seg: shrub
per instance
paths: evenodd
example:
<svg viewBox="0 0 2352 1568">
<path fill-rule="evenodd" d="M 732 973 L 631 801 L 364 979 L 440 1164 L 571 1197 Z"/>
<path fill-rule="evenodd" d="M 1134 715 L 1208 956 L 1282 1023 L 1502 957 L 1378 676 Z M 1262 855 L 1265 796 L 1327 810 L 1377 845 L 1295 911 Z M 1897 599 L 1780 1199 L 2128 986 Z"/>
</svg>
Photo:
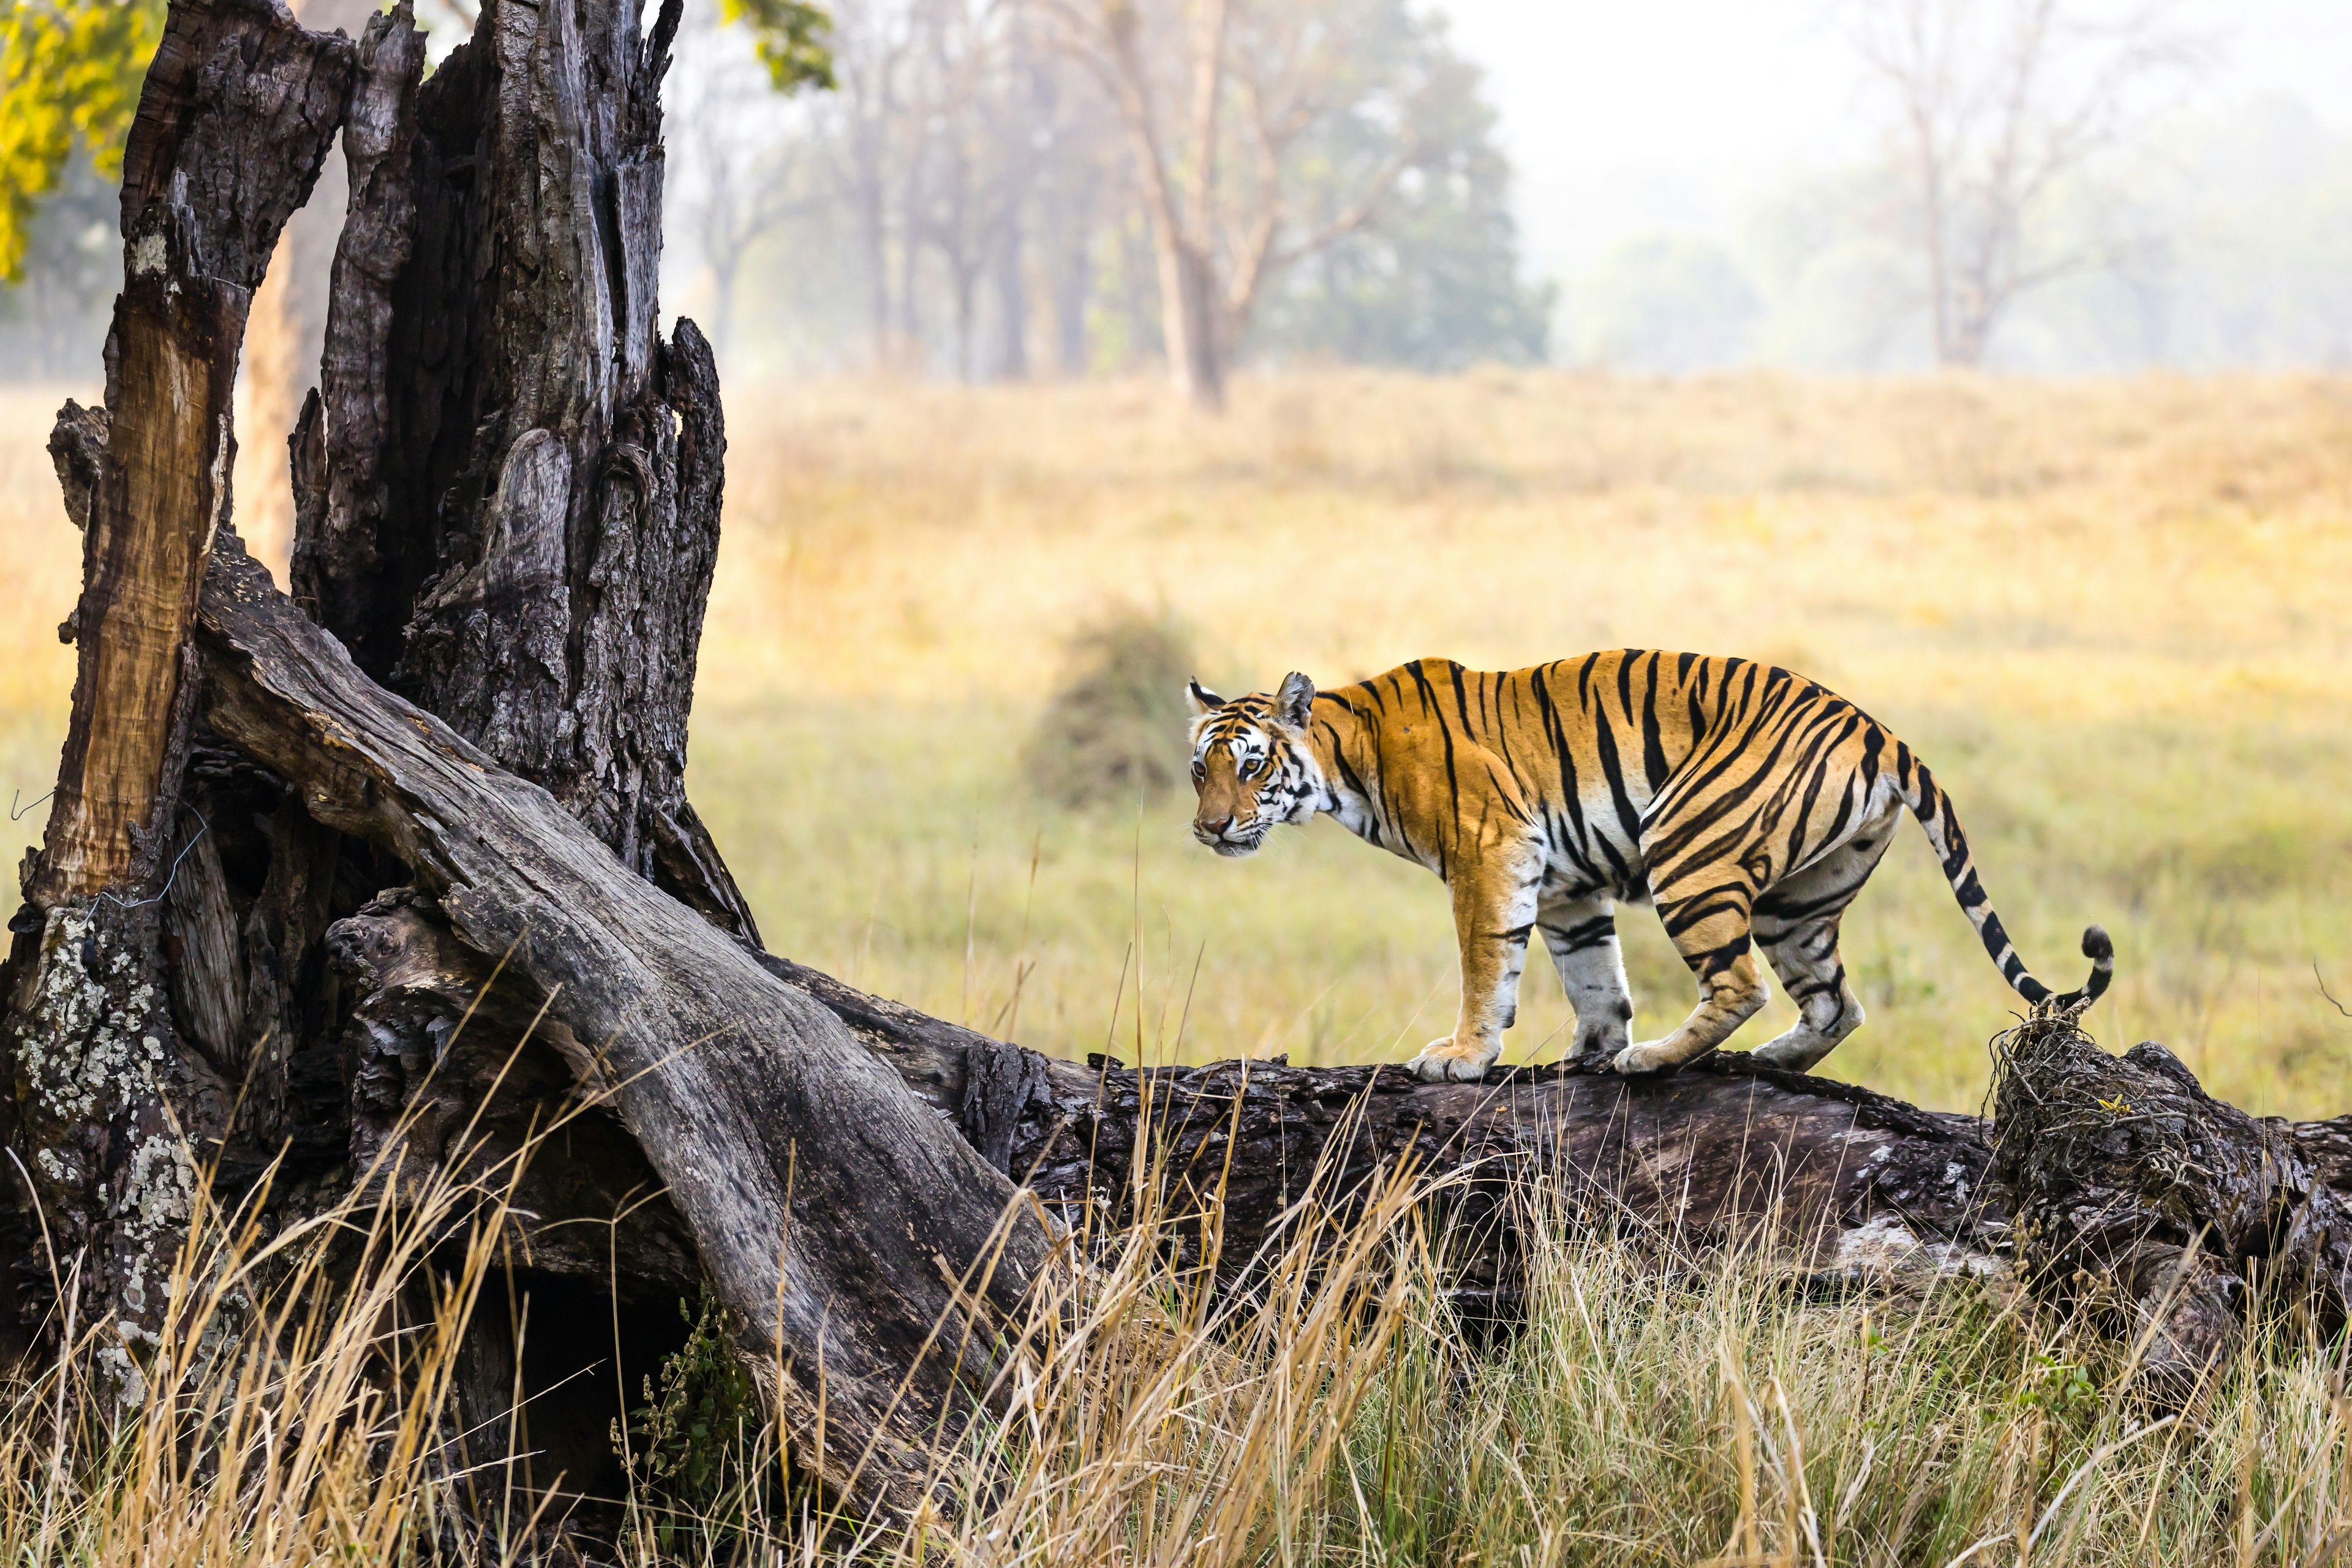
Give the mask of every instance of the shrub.
<svg viewBox="0 0 2352 1568">
<path fill-rule="evenodd" d="M 1070 677 L 1051 697 L 1023 752 L 1024 771 L 1055 800 L 1074 807 L 1129 801 L 1169 789 L 1186 774 L 1184 684 L 1194 672 L 1195 647 L 1189 631 L 1170 616 L 1123 608 L 1076 632 L 1069 645 Z"/>
</svg>

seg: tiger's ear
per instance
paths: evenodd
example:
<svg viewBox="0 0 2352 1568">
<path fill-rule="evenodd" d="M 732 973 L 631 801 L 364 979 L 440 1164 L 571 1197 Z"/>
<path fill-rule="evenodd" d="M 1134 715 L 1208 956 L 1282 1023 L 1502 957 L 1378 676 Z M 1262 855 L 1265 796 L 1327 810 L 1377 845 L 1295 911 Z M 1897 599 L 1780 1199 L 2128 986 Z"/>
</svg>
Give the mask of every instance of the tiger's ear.
<svg viewBox="0 0 2352 1568">
<path fill-rule="evenodd" d="M 1277 718 L 1289 728 L 1304 730 L 1308 722 L 1316 689 L 1313 680 L 1302 672 L 1293 671 L 1286 676 L 1276 694 L 1276 708 Z"/>
<path fill-rule="evenodd" d="M 1186 694 L 1192 714 L 1199 717 L 1224 705 L 1225 700 L 1202 686 L 1195 679 L 1187 682 Z"/>
</svg>

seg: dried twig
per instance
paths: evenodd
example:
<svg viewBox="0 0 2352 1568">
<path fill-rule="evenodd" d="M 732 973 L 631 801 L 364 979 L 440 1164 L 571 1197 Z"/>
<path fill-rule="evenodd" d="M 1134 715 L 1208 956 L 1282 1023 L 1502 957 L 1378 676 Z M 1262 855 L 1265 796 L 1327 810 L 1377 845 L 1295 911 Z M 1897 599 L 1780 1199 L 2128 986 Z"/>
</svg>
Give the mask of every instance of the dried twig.
<svg viewBox="0 0 2352 1568">
<path fill-rule="evenodd" d="M 2312 964 L 2315 983 L 2322 996 L 2340 1014 L 2352 1019 L 2352 1009 L 2347 1009 L 2343 1003 L 2336 999 L 2327 988 L 2315 958 Z"/>
</svg>

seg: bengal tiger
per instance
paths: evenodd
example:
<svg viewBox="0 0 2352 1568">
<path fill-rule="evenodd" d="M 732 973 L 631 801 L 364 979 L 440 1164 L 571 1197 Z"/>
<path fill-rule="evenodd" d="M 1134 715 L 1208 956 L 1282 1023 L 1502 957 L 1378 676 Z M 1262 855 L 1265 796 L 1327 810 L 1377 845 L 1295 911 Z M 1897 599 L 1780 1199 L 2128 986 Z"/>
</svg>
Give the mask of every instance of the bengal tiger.
<svg viewBox="0 0 2352 1568">
<path fill-rule="evenodd" d="M 2018 957 L 1980 883 L 1950 800 L 1906 745 L 1850 702 L 1804 677 L 1748 659 L 1629 648 L 1495 674 L 1427 658 L 1345 688 L 1319 692 L 1306 674 L 1289 673 L 1276 692 L 1226 700 L 1192 681 L 1194 837 L 1223 857 L 1250 855 L 1275 827 L 1328 813 L 1356 836 L 1435 871 L 1451 890 L 1462 994 L 1454 1029 L 1408 1064 L 1423 1080 L 1476 1081 L 1495 1061 L 1513 1021 L 1528 942 L 1540 932 L 1576 1015 L 1571 1060 L 1605 1057 L 1620 1073 L 1649 1073 L 1685 1064 L 1713 1050 L 1763 1005 L 1769 990 L 1752 952 L 1759 945 L 1801 1013 L 1797 1023 L 1755 1053 L 1769 1064 L 1803 1071 L 1816 1065 L 1864 1019 L 1837 950 L 1842 916 L 1885 851 L 1905 806 L 1922 823 L 1957 899 L 2008 984 L 2031 1005 L 2053 999 Z M 1665 1038 L 1629 1044 L 1633 1005 L 1613 922 L 1616 901 L 1652 902 L 1700 991 L 1696 1009 Z M 2054 999 L 2061 1007 L 2086 1006 L 2109 986 L 2114 950 L 2096 924 L 2082 939 L 2094 967 L 2084 988 Z"/>
</svg>

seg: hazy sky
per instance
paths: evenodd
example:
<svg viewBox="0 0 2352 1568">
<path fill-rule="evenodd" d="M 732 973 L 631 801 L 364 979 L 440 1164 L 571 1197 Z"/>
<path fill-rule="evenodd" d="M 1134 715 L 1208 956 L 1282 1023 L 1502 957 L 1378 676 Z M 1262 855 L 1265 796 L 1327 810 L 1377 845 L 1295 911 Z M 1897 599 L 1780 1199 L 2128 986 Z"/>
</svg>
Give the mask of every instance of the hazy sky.
<svg viewBox="0 0 2352 1568">
<path fill-rule="evenodd" d="M 1852 158 L 1874 110 L 1828 0 L 1433 0 L 1452 17 L 1457 47 L 1485 68 L 1519 175 L 1518 204 L 1530 267 L 1540 274 L 1576 269 L 1628 234 L 1674 228 L 1719 231 L 1734 219 L 1748 196 L 1795 169 Z M 2188 0 L 2178 15 L 2219 45 L 2218 60 L 2190 101 L 2210 110 L 2271 93 L 2296 97 L 2340 132 L 2352 135 L 2352 0 Z"/>
</svg>

